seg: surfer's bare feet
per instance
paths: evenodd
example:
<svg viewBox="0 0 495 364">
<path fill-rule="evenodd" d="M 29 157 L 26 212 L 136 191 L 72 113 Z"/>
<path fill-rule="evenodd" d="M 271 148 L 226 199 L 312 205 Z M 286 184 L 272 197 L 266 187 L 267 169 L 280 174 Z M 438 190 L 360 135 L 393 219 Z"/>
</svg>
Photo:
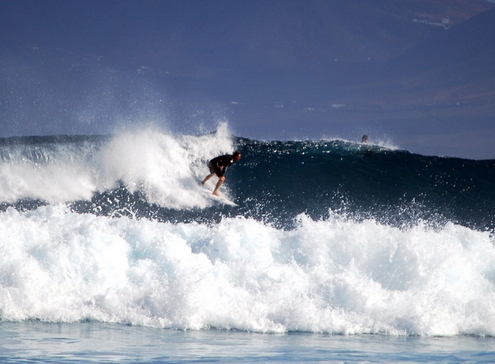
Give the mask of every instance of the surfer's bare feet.
<svg viewBox="0 0 495 364">
<path fill-rule="evenodd" d="M 217 196 L 220 197 L 220 193 L 216 191 L 213 191 L 212 194 Z"/>
</svg>

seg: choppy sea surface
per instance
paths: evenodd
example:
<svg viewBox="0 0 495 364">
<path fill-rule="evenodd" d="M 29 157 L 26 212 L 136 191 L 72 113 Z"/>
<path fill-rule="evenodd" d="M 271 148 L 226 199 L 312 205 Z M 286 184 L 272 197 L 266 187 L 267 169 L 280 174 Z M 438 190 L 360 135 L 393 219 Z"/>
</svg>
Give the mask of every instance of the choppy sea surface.
<svg viewBox="0 0 495 364">
<path fill-rule="evenodd" d="M 294 141 L 261 141 L 232 136 L 223 124 L 216 132 L 204 135 L 176 135 L 150 128 L 106 136 L 27 137 L 0 139 L 0 358 L 2 362 L 251 362 L 493 362 L 495 355 L 495 248 L 494 244 L 495 160 L 470 160 L 412 154 L 389 145 L 356 143 L 343 140 Z M 238 149 L 244 157 L 228 169 L 222 194 L 238 206 L 232 206 L 204 192 L 198 184 L 208 173 L 207 160 Z"/>
</svg>

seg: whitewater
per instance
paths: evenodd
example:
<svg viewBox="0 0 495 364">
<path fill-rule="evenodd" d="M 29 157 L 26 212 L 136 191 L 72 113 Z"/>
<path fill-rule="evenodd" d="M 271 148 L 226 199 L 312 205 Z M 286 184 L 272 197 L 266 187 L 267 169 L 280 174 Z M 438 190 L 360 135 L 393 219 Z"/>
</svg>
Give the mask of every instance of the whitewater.
<svg viewBox="0 0 495 364">
<path fill-rule="evenodd" d="M 358 223 L 335 218 L 318 222 L 301 216 L 296 229 L 289 231 L 280 230 L 251 219 L 228 218 L 213 226 L 194 223 L 167 223 L 123 217 L 115 218 L 72 213 L 63 206 L 47 206 L 21 213 L 12 208 L 2 213 L 0 229 L 2 257 L 0 266 L 2 289 L 0 300 L 2 319 L 12 321 L 35 319 L 50 322 L 74 322 L 86 320 L 194 330 L 216 328 L 266 332 L 300 331 L 351 334 L 372 333 L 395 335 L 495 335 L 494 283 L 495 249 L 488 233 L 478 232 L 451 224 L 436 232 L 419 225 L 405 231 L 366 220 Z"/>
<path fill-rule="evenodd" d="M 214 132 L 195 135 L 177 135 L 151 127 L 102 136 L 62 136 L 6 138 L 0 140 L 0 339 L 0 358 L 4 363 L 27 362 L 181 362 L 189 360 L 231 362 L 315 362 L 333 359 L 348 362 L 434 362 L 491 361 L 495 348 L 495 246 L 493 213 L 495 160 L 478 161 L 417 155 L 386 144 L 365 144 L 337 139 L 314 141 L 260 141 L 234 137 L 223 123 Z M 239 149 L 244 157 L 228 169 L 221 192 L 239 206 L 231 206 L 205 193 L 198 184 L 208 173 L 207 160 Z M 216 181 L 212 179 L 207 186 L 212 189 Z"/>
<path fill-rule="evenodd" d="M 241 200 L 257 184 L 241 179 L 245 189 L 236 192 L 233 171 L 249 168 L 256 158 L 246 153 L 242 161 L 233 166 L 223 192 L 242 206 L 238 208 L 224 205 L 203 193 L 197 184 L 208 172 L 205 164 L 209 158 L 244 147 L 229 134 L 226 126 L 221 126 L 217 132 L 198 136 L 174 136 L 151 128 L 104 137 L 3 140 L 0 170 L 0 195 L 2 199 L 0 218 L 0 314 L 3 321 L 39 320 L 45 322 L 68 323 L 90 321 L 188 330 L 231 329 L 267 333 L 301 332 L 343 334 L 366 334 L 440 336 L 464 335 L 495 336 L 495 248 L 492 233 L 487 229 L 476 229 L 450 221 L 435 224 L 420 218 L 409 224 L 385 223 L 367 214 L 357 219 L 356 211 L 337 211 L 324 204 L 315 211 L 326 209 L 326 213 L 314 218 L 315 210 L 292 207 L 273 195 L 273 200 L 287 216 L 280 222 L 266 194 L 278 190 L 252 191 L 252 197 Z M 314 144 L 295 154 L 283 142 L 271 147 L 270 157 L 288 155 L 296 158 L 314 151 Z M 340 153 L 356 153 L 362 145 L 339 143 Z M 338 153 L 335 148 L 322 154 Z M 267 166 L 260 166 L 268 173 L 272 173 Z M 263 175 L 248 177 L 263 179 Z"/>
</svg>

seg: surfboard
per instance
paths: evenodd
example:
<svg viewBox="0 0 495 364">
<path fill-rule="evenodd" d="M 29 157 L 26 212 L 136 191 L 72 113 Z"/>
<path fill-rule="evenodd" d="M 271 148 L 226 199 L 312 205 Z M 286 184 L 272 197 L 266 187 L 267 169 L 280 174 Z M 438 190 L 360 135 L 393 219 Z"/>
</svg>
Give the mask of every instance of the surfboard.
<svg viewBox="0 0 495 364">
<path fill-rule="evenodd" d="M 238 206 L 235 202 L 231 201 L 225 197 L 223 196 L 217 196 L 212 194 L 212 191 L 205 187 L 201 187 L 201 189 L 206 196 L 214 201 L 219 203 L 228 205 L 233 206 Z"/>
</svg>

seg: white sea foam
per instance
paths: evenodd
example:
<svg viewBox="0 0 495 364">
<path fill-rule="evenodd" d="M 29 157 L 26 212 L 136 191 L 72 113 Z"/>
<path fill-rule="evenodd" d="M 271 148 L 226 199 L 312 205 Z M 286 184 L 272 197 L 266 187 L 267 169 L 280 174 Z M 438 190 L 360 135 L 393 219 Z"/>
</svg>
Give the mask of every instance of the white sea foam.
<svg viewBox="0 0 495 364">
<path fill-rule="evenodd" d="M 310 332 L 442 335 L 472 334 L 495 336 L 495 248 L 489 234 L 451 224 L 434 231 L 421 225 L 405 230 L 379 224 L 371 220 L 355 222 L 333 216 L 326 221 L 314 221 L 302 215 L 295 230 L 283 231 L 251 219 L 239 218 L 225 219 L 216 225 L 161 223 L 144 219 L 113 218 L 71 213 L 62 206 L 47 206 L 23 213 L 10 209 L 0 214 L 0 315 L 3 320 L 37 319 L 54 322 L 93 320 L 182 329 L 199 329 L 211 327 L 267 332 L 306 331 Z"/>
<path fill-rule="evenodd" d="M 149 202 L 172 208 L 205 207 L 211 203 L 198 188 L 198 183 L 209 172 L 205 164 L 206 161 L 222 153 L 231 153 L 234 148 L 231 136 L 226 123 L 221 123 L 215 133 L 201 136 L 173 136 L 165 132 L 151 128 L 136 131 L 120 133 L 103 145 L 83 148 L 80 144 L 55 144 L 49 147 L 36 145 L 15 147 L 9 146 L 2 151 L 3 159 L 0 163 L 0 201 L 12 203 L 25 198 L 45 200 L 49 203 L 63 203 L 81 199 L 88 200 L 95 193 L 114 188 L 122 181 L 132 193 L 138 189 L 144 193 Z M 222 190 L 228 194 L 228 187 Z M 28 157 L 24 151 L 28 149 Z"/>
</svg>

